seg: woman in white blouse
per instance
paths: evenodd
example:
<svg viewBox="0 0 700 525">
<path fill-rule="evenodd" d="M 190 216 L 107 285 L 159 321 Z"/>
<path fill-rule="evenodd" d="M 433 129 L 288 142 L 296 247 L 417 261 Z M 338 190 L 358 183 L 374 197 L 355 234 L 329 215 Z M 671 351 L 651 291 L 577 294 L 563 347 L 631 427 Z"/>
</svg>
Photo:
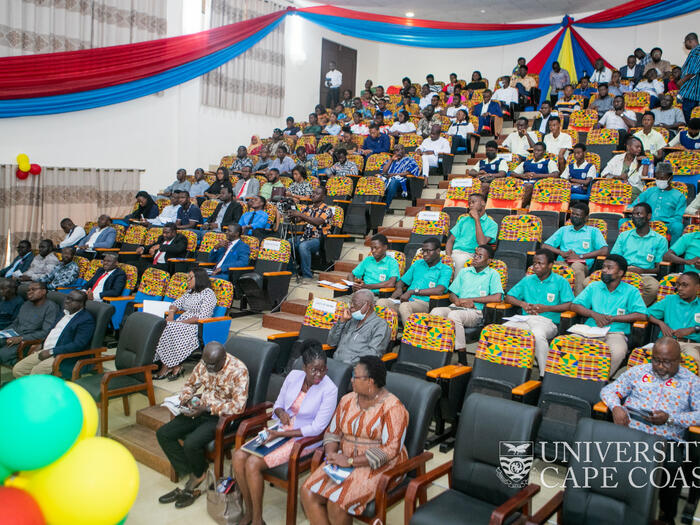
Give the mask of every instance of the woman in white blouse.
<svg viewBox="0 0 700 525">
<path fill-rule="evenodd" d="M 409 120 L 409 114 L 406 110 L 398 112 L 397 122 L 396 120 L 389 129 L 387 134 L 397 137 L 401 135 L 408 134 L 416 132 L 416 128 L 414 123 Z"/>
<path fill-rule="evenodd" d="M 644 184 L 642 179 L 650 176 L 649 171 L 651 163 L 648 158 L 644 155 L 642 143 L 637 137 L 631 136 L 626 139 L 626 151 L 611 158 L 605 167 L 602 172 L 601 177 L 606 178 L 612 178 L 625 181 L 632 186 L 632 201 L 644 190 Z"/>
</svg>

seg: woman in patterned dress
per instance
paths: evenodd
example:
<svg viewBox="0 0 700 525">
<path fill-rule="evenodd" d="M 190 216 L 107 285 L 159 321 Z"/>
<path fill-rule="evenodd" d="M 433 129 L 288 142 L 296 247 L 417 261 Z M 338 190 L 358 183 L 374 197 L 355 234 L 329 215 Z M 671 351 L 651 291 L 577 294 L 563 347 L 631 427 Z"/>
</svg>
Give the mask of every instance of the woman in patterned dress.
<svg viewBox="0 0 700 525">
<path fill-rule="evenodd" d="M 321 435 L 328 425 L 336 408 L 338 391 L 337 387 L 327 375 L 327 358 L 321 344 L 314 340 L 307 340 L 302 347 L 303 370 L 292 370 L 286 378 L 274 405 L 273 418 L 282 426 L 277 430 L 270 430 L 270 440 L 280 437 L 300 438 Z M 252 455 L 240 448 L 234 453 L 233 464 L 235 477 L 241 490 L 245 504 L 245 514 L 239 521 L 240 525 L 263 525 L 262 510 L 264 488 L 263 471 L 273 468 L 288 462 L 295 440 L 291 439 L 283 445 L 262 458 Z M 305 448 L 301 455 L 307 455 L 321 443 Z"/>
<path fill-rule="evenodd" d="M 198 327 L 197 323 L 199 319 L 211 317 L 217 301 L 211 286 L 209 277 L 204 269 L 198 268 L 188 273 L 187 291 L 170 306 L 167 316 L 167 324 L 159 341 L 154 358 L 154 362 L 162 361 L 161 369 L 153 379 L 165 379 L 174 380 L 185 372 L 181 364 L 191 353 L 199 347 Z M 175 321 L 174 315 L 177 310 L 185 310 Z"/>
<path fill-rule="evenodd" d="M 298 165 L 293 168 L 292 173 L 293 181 L 287 189 L 286 195 L 298 202 L 300 197 L 310 197 L 312 193 L 312 189 L 311 185 L 307 180 L 307 170 L 302 166 Z"/>
<path fill-rule="evenodd" d="M 362 356 L 355 366 L 352 379 L 353 391 L 342 398 L 324 437 L 325 460 L 327 464 L 354 468 L 348 477 L 340 485 L 333 482 L 320 467 L 312 473 L 302 487 L 301 496 L 303 506 L 311 525 L 350 525 L 354 516 L 361 516 L 367 504 L 373 500 L 381 474 L 407 458 L 407 453 L 403 442 L 409 418 L 408 413 L 400 401 L 385 388 L 386 378 L 386 369 L 381 359 L 375 356 Z"/>
</svg>

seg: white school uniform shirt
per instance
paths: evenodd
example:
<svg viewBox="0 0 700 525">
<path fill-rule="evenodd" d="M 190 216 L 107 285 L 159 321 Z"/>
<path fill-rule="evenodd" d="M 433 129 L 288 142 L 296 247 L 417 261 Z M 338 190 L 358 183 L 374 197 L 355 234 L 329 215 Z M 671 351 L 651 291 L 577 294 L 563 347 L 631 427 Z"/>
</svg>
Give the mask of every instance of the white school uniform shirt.
<svg viewBox="0 0 700 525">
<path fill-rule="evenodd" d="M 614 109 L 606 112 L 600 120 L 599 122 L 602 127 L 609 129 L 622 129 L 627 130 L 629 129 L 622 117 L 617 115 Z M 627 118 L 633 120 L 631 121 L 636 121 L 636 117 L 635 113 L 630 110 L 624 110 L 623 113 Z"/>
<path fill-rule="evenodd" d="M 469 133 L 476 133 L 473 124 L 469 120 L 465 120 L 460 122 L 454 121 L 451 125 L 447 132 L 448 135 L 458 135 L 466 139 Z"/>
<path fill-rule="evenodd" d="M 419 102 L 419 107 L 421 110 L 423 109 L 432 103 L 432 99 L 434 95 L 434 93 L 430 93 L 424 97 L 421 98 Z"/>
<path fill-rule="evenodd" d="M 552 133 L 545 135 L 543 141 L 546 147 L 546 151 L 553 154 L 557 155 L 561 149 L 569 148 L 573 148 L 572 140 L 571 136 L 562 132 L 560 132 L 559 136 L 555 138 Z"/>
<path fill-rule="evenodd" d="M 42 349 L 45 350 L 53 350 L 60 336 L 67 325 L 82 309 L 72 314 L 67 313 L 67 310 L 64 310 L 64 315 L 49 333 L 44 341 Z M 53 355 L 53 352 L 50 353 Z"/>
<path fill-rule="evenodd" d="M 468 108 L 468 107 L 462 104 L 458 107 L 450 106 L 446 109 L 446 116 L 450 118 L 453 122 L 456 120 L 456 115 L 458 110 L 463 110 L 467 112 L 467 116 L 469 115 Z"/>
<path fill-rule="evenodd" d="M 529 142 L 526 136 L 520 137 L 516 130 L 508 135 L 502 144 L 502 146 L 507 148 L 511 153 L 526 157 L 529 153 L 528 149 L 531 147 Z M 533 141 L 533 143 L 539 142 L 535 131 L 528 131 L 527 133 Z"/>
<path fill-rule="evenodd" d="M 59 245 L 60 248 L 71 246 L 75 245 L 79 240 L 85 237 L 86 233 L 83 227 L 79 226 L 75 226 L 73 229 Z"/>
<path fill-rule="evenodd" d="M 591 83 L 603 83 L 603 82 L 607 83 L 611 81 L 612 75 L 612 71 L 605 66 L 602 71 L 595 70 L 593 74 L 591 75 L 590 80 Z"/>
<path fill-rule="evenodd" d="M 577 164 L 574 159 L 574 164 L 577 169 L 581 168 L 585 168 L 586 164 L 588 164 L 588 170 L 586 173 L 586 178 L 596 178 L 596 169 L 595 165 L 591 164 L 584 160 L 584 161 L 581 165 Z M 570 179 L 569 166 L 568 162 L 565 169 L 560 176 L 564 179 Z"/>
<path fill-rule="evenodd" d="M 367 135 L 369 134 L 369 130 L 367 126 L 363 124 L 353 124 L 351 127 L 351 131 L 353 134 L 360 135 Z"/>
<path fill-rule="evenodd" d="M 330 79 L 330 88 L 339 88 L 342 84 L 342 73 L 338 70 L 334 70 L 326 73 L 325 79 Z"/>
<path fill-rule="evenodd" d="M 410 121 L 404 122 L 405 123 L 400 123 L 396 120 L 388 130 L 390 132 L 411 133 L 417 131 L 414 123 Z"/>
<path fill-rule="evenodd" d="M 496 90 L 493 94 L 492 99 L 502 102 L 508 105 L 511 103 L 518 104 L 518 89 L 509 86 L 508 88 L 500 88 Z"/>
</svg>

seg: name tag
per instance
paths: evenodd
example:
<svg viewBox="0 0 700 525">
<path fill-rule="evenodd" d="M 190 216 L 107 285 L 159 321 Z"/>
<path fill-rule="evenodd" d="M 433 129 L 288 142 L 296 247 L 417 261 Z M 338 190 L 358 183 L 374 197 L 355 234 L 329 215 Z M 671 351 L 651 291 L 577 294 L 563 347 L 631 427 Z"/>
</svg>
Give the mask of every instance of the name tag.
<svg viewBox="0 0 700 525">
<path fill-rule="evenodd" d="M 694 320 L 696 323 L 700 323 L 700 313 L 695 313 L 694 316 Z"/>
<path fill-rule="evenodd" d="M 336 310 L 337 305 L 338 304 L 334 301 L 318 298 L 314 298 L 312 305 L 312 308 L 325 313 L 334 314 Z"/>
<path fill-rule="evenodd" d="M 555 294 L 553 293 L 547 293 L 547 301 L 551 303 L 552 302 L 555 300 Z"/>
<path fill-rule="evenodd" d="M 486 291 L 482 290 L 480 290 L 480 297 L 485 297 L 487 295 Z"/>
<path fill-rule="evenodd" d="M 277 241 L 265 240 L 263 243 L 262 248 L 268 250 L 275 251 L 279 251 L 281 246 L 281 242 Z"/>
<path fill-rule="evenodd" d="M 380 274 L 379 276 L 379 280 L 382 282 L 387 280 L 386 275 L 384 274 Z"/>
<path fill-rule="evenodd" d="M 543 165 L 542 163 L 537 163 L 537 168 L 540 169 L 544 166 Z"/>
<path fill-rule="evenodd" d="M 417 219 L 421 220 L 428 221 L 436 221 L 440 219 L 440 212 L 436 211 L 421 211 L 418 215 Z"/>
<path fill-rule="evenodd" d="M 585 249 L 589 249 L 590 247 L 590 242 L 586 241 L 583 241 L 582 244 L 582 248 Z"/>
<path fill-rule="evenodd" d="M 460 178 L 458 179 L 452 179 L 450 182 L 450 186 L 453 187 L 472 187 L 474 181 L 470 178 Z"/>
<path fill-rule="evenodd" d="M 646 260 L 649 262 L 653 262 L 654 260 L 654 255 L 652 254 L 647 254 L 646 256 Z"/>
<path fill-rule="evenodd" d="M 620 316 L 625 315 L 626 312 L 625 309 L 619 308 L 617 310 L 617 314 L 615 315 Z"/>
<path fill-rule="evenodd" d="M 434 282 L 429 282 L 428 284 L 428 288 L 434 288 L 436 285 L 436 283 Z"/>
</svg>

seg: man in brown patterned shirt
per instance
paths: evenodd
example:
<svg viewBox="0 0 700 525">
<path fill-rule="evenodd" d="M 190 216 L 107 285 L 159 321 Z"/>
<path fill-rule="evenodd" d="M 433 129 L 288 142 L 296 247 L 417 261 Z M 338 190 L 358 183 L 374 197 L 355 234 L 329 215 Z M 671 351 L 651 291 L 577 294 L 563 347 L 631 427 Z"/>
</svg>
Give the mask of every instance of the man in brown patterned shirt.
<svg viewBox="0 0 700 525">
<path fill-rule="evenodd" d="M 208 465 L 205 455 L 205 449 L 208 443 L 213 440 L 220 415 L 238 414 L 244 410 L 247 402 L 249 377 L 245 364 L 226 352 L 222 344 L 214 341 L 205 346 L 202 357 L 187 380 L 180 396 L 181 413 L 157 431 L 158 442 L 176 471 L 181 476 L 189 474 L 189 478 L 183 489 L 176 488 L 158 499 L 162 503 L 174 503 L 178 509 L 191 505 L 202 492 L 196 488 L 205 480 Z"/>
<path fill-rule="evenodd" d="M 294 240 L 302 277 L 312 279 L 311 264 L 312 253 L 319 253 L 321 245 L 321 237 L 329 233 L 333 216 L 333 210 L 323 202 L 326 194 L 324 187 L 314 188 L 311 198 L 312 204 L 305 207 L 302 211 L 292 210 L 289 215 L 298 221 L 306 223 L 301 237 Z M 294 261 L 290 261 L 290 271 L 294 271 Z"/>
</svg>

